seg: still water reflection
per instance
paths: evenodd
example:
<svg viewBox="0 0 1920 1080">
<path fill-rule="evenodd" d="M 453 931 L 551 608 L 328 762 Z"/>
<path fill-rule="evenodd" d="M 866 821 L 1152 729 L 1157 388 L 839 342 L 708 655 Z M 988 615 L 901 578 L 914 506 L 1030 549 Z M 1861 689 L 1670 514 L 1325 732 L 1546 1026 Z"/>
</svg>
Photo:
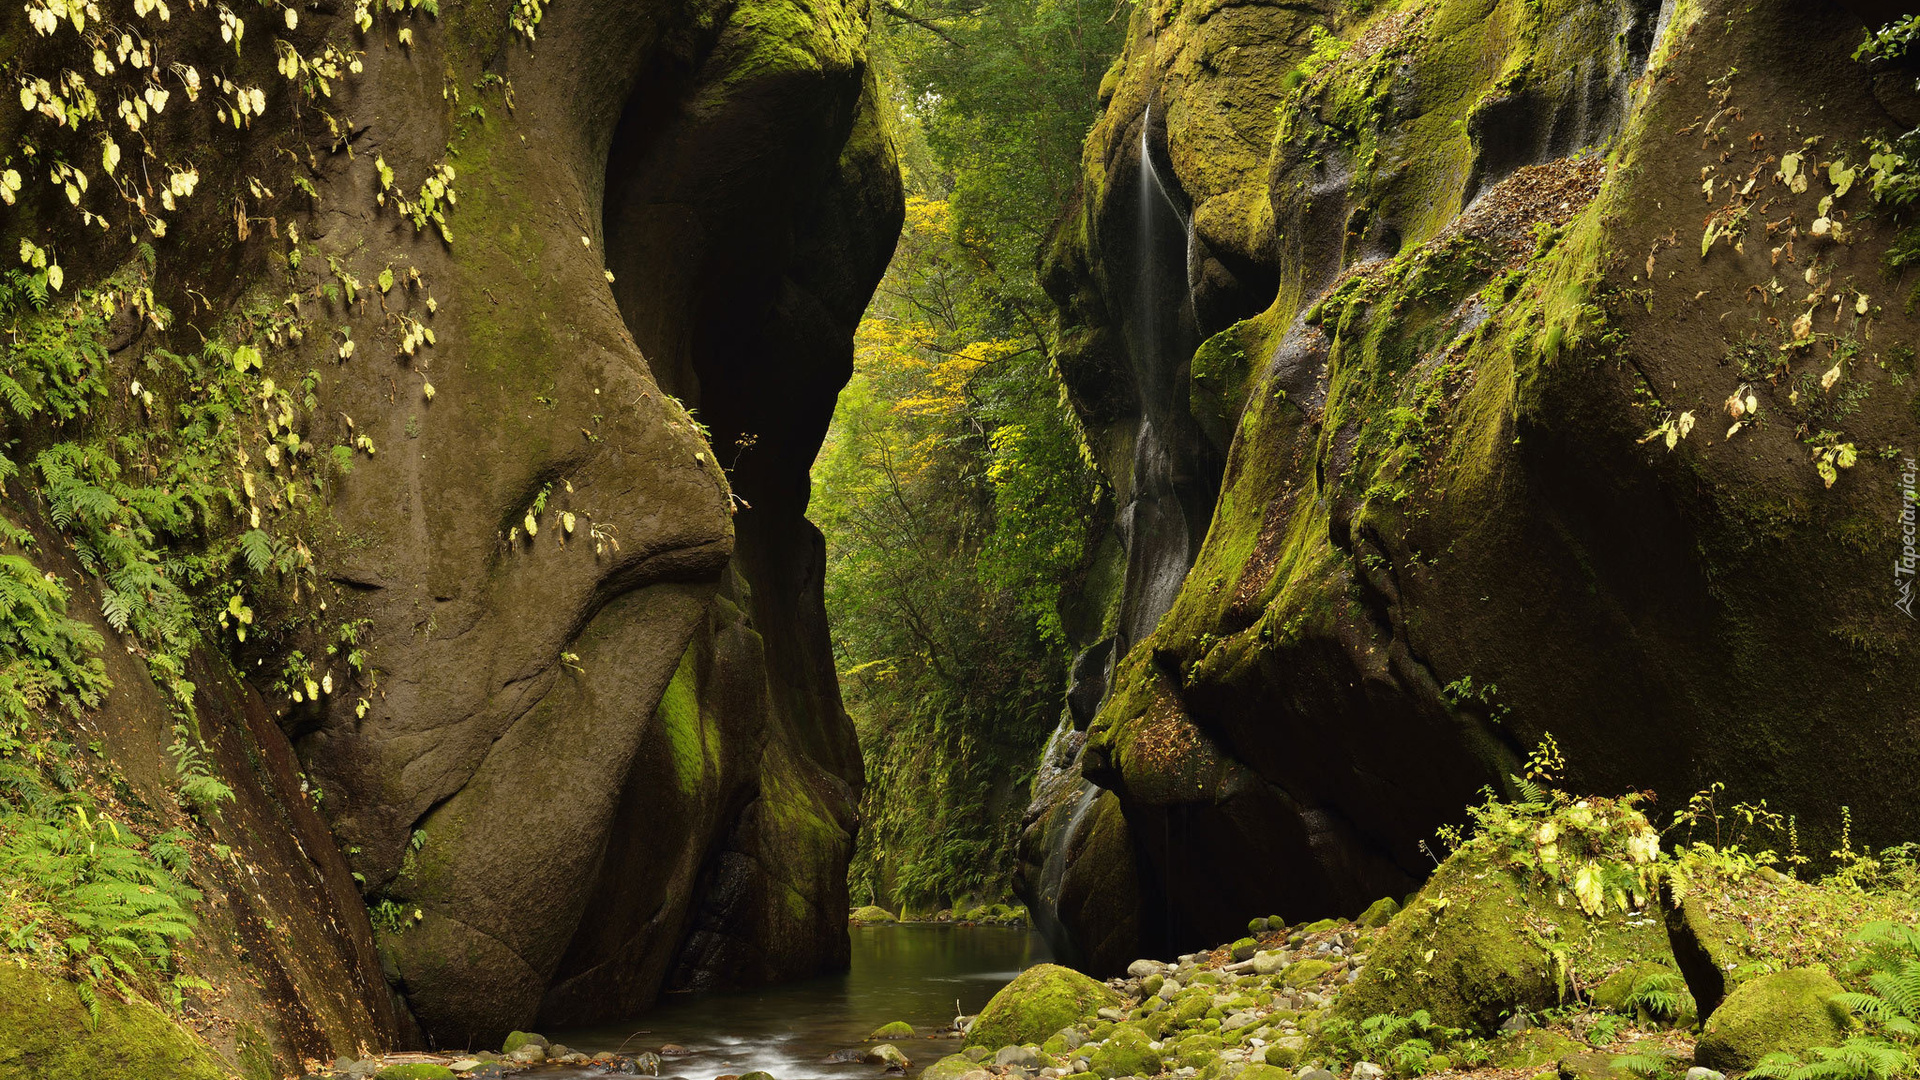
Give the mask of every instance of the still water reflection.
<svg viewBox="0 0 1920 1080">
<path fill-rule="evenodd" d="M 862 1045 L 867 1035 L 882 1024 L 902 1019 L 924 1034 L 946 1028 L 957 1013 L 976 1014 L 996 991 L 1025 968 L 1050 959 L 1043 939 L 1032 930 L 934 925 L 852 928 L 852 965 L 845 973 L 748 991 L 668 996 L 652 1011 L 626 1024 L 548 1033 L 557 1041 L 582 1052 L 617 1051 L 633 1054 L 675 1042 L 694 1052 L 686 1056 L 662 1059 L 661 1075 L 699 1080 L 762 1069 L 780 1080 L 868 1080 L 880 1076 L 880 1066 L 824 1063 L 832 1052 Z M 898 1044 L 918 1069 L 958 1049 L 958 1041 L 915 1038 Z"/>
</svg>

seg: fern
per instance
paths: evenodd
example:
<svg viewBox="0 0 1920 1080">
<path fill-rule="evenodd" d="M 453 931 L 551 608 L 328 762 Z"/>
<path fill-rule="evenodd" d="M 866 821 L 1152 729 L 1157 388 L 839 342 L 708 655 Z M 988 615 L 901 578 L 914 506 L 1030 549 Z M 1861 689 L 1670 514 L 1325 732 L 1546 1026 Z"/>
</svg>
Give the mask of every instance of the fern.
<svg viewBox="0 0 1920 1080">
<path fill-rule="evenodd" d="M 1652 1051 L 1637 1051 L 1613 1057 L 1611 1061 L 1612 1068 L 1625 1070 L 1645 1080 L 1653 1080 L 1670 1075 L 1677 1063 L 1677 1059 L 1665 1054 Z"/>
<path fill-rule="evenodd" d="M 1804 1061 L 1789 1053 L 1779 1052 L 1767 1055 L 1746 1075 L 1767 1080 L 1888 1080 L 1908 1074 L 1914 1066 L 1913 1056 L 1897 1045 L 1870 1035 L 1853 1035 L 1838 1047 L 1819 1047 L 1811 1050 L 1814 1060 Z"/>
<path fill-rule="evenodd" d="M 274 545 L 271 537 L 260 529 L 252 529 L 239 537 L 239 545 L 244 558 L 249 568 L 255 573 L 263 573 L 272 566 L 274 559 Z"/>
<path fill-rule="evenodd" d="M 1683 979 L 1677 972 L 1656 972 L 1642 977 L 1636 982 L 1625 1003 L 1630 1011 L 1642 1011 L 1660 1020 L 1670 1022 L 1676 1020 L 1692 1002 Z"/>
<path fill-rule="evenodd" d="M 168 748 L 169 754 L 173 757 L 181 796 L 189 806 L 203 813 L 218 817 L 220 802 L 234 800 L 236 796 L 232 789 L 213 774 L 196 739 L 184 725 L 174 725 L 175 740 Z"/>
</svg>

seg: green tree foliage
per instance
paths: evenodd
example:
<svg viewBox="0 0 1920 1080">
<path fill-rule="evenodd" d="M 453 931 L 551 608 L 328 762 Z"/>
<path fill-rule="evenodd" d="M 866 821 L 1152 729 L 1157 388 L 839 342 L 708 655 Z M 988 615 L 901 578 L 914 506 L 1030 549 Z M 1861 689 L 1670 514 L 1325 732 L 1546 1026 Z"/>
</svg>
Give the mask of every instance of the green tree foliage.
<svg viewBox="0 0 1920 1080">
<path fill-rule="evenodd" d="M 828 537 L 827 599 L 843 681 L 867 761 L 868 785 L 852 882 L 855 899 L 919 908 L 965 896 L 1005 893 L 1026 780 L 1060 707 L 1069 649 L 1057 608 L 1079 573 L 1095 488 L 1051 366 L 1050 314 L 1033 272 L 1044 237 L 1075 190 L 1083 131 L 1094 116 L 1099 79 L 1118 45 L 1121 27 L 1111 2 L 910 2 L 882 5 L 877 45 L 911 197 L 899 250 L 858 334 L 856 369 L 817 467 L 813 515 Z"/>
<path fill-rule="evenodd" d="M 827 602 L 845 689 L 867 759 L 868 787 L 853 875 L 856 898 L 920 907 L 954 897 L 1004 892 L 1017 816 L 1025 801 L 1024 781 L 1059 707 L 1068 648 L 1054 607 L 1079 565 L 1093 489 L 1075 432 L 1060 405 L 1044 351 L 1036 340 L 999 336 L 968 317 L 972 283 L 962 249 L 948 238 L 945 204 L 916 197 L 903 247 L 861 332 L 856 368 L 815 471 L 814 515 L 828 538 Z"/>
</svg>

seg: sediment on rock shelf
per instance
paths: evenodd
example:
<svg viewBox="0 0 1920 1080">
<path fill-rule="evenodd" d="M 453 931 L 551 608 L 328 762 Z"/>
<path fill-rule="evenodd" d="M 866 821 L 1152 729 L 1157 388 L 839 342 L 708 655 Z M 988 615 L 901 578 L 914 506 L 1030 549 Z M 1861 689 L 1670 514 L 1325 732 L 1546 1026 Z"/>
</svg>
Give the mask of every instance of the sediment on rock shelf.
<svg viewBox="0 0 1920 1080">
<path fill-rule="evenodd" d="M 1445 2 L 1276 8 L 1208 4 L 1140 6 L 1087 145 L 1081 203 L 1060 226 L 1045 281 L 1060 306 L 1061 374 L 1115 491 L 1147 490 L 1154 463 L 1141 455 L 1139 294 L 1166 275 L 1165 249 L 1184 214 L 1184 275 L 1151 288 L 1197 342 L 1162 410 L 1175 410 L 1225 463 L 1204 536 L 1165 615 L 1117 591 L 1108 603 L 1148 615 L 1145 634 L 1087 637 L 1072 727 L 1054 741 L 1022 843 L 1021 895 L 1060 944 L 1097 971 L 1227 938 L 1246 912 L 1272 906 L 1293 918 L 1355 914 L 1377 895 L 1404 895 L 1433 868 L 1419 846 L 1547 732 L 1558 738 L 1582 791 L 1652 790 L 1673 801 L 1715 782 L 1795 816 L 1811 850 L 1827 851 L 1850 805 L 1853 828 L 1886 843 L 1913 834 L 1912 806 L 1891 795 L 1917 766 L 1910 707 L 1893 689 L 1915 670 L 1915 636 L 1895 600 L 1903 460 L 1917 440 L 1906 280 L 1888 261 L 1900 229 L 1861 181 L 1874 147 L 1920 120 L 1907 73 L 1852 58 L 1864 25 L 1839 4 Z M 1168 225 L 1142 229 L 1142 184 L 1165 187 Z M 1121 545 L 1130 584 L 1166 550 Z"/>
</svg>

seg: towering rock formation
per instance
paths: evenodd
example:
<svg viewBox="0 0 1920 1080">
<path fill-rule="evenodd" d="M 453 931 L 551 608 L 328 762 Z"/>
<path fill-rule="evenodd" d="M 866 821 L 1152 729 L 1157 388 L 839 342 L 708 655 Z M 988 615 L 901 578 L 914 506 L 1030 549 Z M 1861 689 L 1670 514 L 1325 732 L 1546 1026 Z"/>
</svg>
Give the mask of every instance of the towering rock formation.
<svg viewBox="0 0 1920 1080">
<path fill-rule="evenodd" d="M 66 264 L 65 296 L 118 299 L 120 333 L 102 374 L 115 402 L 149 389 L 160 427 L 210 385 L 155 358 L 214 343 L 248 383 L 202 470 L 224 500 L 154 543 L 163 555 L 218 555 L 197 645 L 198 721 L 225 777 L 247 797 L 212 831 L 267 876 L 312 879 L 250 899 L 266 926 L 328 926 L 291 978 L 290 998 L 334 999 L 356 1017 L 319 1033 L 272 1020 L 262 1042 L 285 1062 L 420 1033 L 440 1045 L 484 1045 L 513 1026 L 590 1021 L 642 1009 L 666 986 L 723 986 L 812 973 L 846 962 L 845 879 L 862 768 L 831 668 L 821 597 L 822 542 L 805 518 L 807 470 L 851 366 L 851 332 L 890 255 L 902 215 L 898 172 L 865 59 L 865 3 L 608 4 L 592 0 L 239 11 L 237 33 L 220 9 L 111 2 L 42 30 L 16 7 L 1 26 L 9 70 L 29 76 L 86 68 L 88 18 L 160 59 L 95 62 L 99 116 L 0 115 L 1 156 L 30 181 L 0 228 L 7 251 L 32 238 Z M 167 721 L 141 665 L 120 665 L 99 723 L 155 805 L 166 795 Z M 84 432 L 9 427 L 27 454 L 64 438 L 111 442 L 143 416 L 99 406 Z M 82 162 L 91 190 L 74 204 L 42 177 L 50 160 Z M 176 318 L 141 322 L 112 275 L 146 284 Z M 148 177 L 197 168 L 197 193 L 167 192 L 164 234 L 148 225 L 161 198 Z M 103 138 L 126 148 L 117 186 L 97 167 Z M 251 528 L 268 556 L 250 571 L 231 543 Z M 8 488 L 17 512 L 33 516 L 38 473 Z M 137 136 L 115 108 L 123 94 L 149 104 Z M 109 629 L 108 656 L 151 644 Z M 200 881 L 238 904 L 251 884 Z M 172 94 L 163 112 L 141 85 Z M 128 232 L 152 246 L 142 266 Z"/>
<path fill-rule="evenodd" d="M 1436 0 L 1427 3 L 1143 4 L 1087 145 L 1083 203 L 1061 228 L 1047 282 L 1061 308 L 1062 372 L 1119 491 L 1142 488 L 1152 465 L 1120 449 L 1157 391 L 1132 375 L 1148 362 L 1183 373 L 1153 408 L 1189 418 L 1226 463 L 1205 537 L 1166 616 L 1115 590 L 1105 632 L 1093 632 L 1073 712 L 1080 731 L 1056 737 L 1023 843 L 1023 891 L 1064 944 L 1095 970 L 1232 937 L 1250 916 L 1352 914 L 1378 895 L 1402 895 L 1434 865 L 1421 845 L 1550 733 L 1564 750 L 1576 790 L 1654 790 L 1670 807 L 1713 782 L 1797 816 L 1805 848 L 1823 853 L 1850 805 L 1855 837 L 1905 837 L 1920 825 L 1898 779 L 1920 765 L 1910 685 L 1920 656 L 1895 580 L 1916 422 L 1909 284 L 1887 261 L 1904 223 L 1875 199 L 1868 141 L 1920 122 L 1912 76 L 1852 61 L 1863 24 L 1838 5 Z M 1203 344 L 1172 361 L 1139 333 L 1147 301 Z M 1125 544 L 1128 583 L 1158 579 L 1169 546 Z M 1165 272 L 1176 225 L 1185 225 L 1184 280 Z"/>
</svg>

